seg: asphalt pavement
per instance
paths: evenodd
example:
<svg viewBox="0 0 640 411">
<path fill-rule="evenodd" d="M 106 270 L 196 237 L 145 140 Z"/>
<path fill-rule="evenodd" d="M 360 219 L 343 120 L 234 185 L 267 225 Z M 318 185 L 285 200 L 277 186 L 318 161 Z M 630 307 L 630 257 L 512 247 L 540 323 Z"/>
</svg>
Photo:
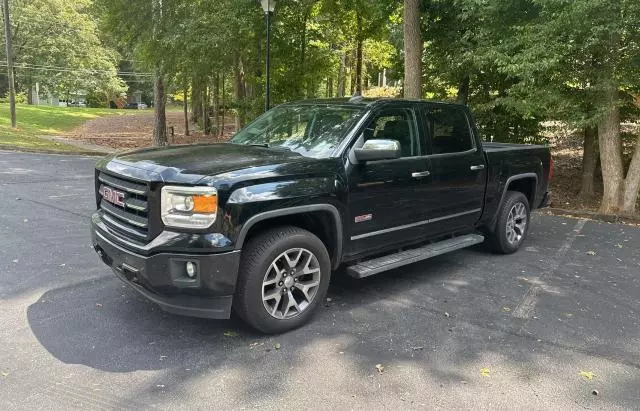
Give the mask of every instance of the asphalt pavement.
<svg viewBox="0 0 640 411">
<path fill-rule="evenodd" d="M 263 336 L 250 331 L 237 320 L 213 321 L 168 315 L 120 283 L 90 248 L 89 219 L 95 205 L 93 186 L 95 158 L 0 152 L 0 403 L 3 409 L 242 409 L 247 408 L 296 409 L 640 409 L 640 229 L 627 226 L 533 214 L 530 235 L 524 248 L 513 256 L 498 256 L 477 247 L 450 254 L 363 280 L 350 280 L 336 272 L 325 306 L 310 325 L 281 336 Z"/>
</svg>

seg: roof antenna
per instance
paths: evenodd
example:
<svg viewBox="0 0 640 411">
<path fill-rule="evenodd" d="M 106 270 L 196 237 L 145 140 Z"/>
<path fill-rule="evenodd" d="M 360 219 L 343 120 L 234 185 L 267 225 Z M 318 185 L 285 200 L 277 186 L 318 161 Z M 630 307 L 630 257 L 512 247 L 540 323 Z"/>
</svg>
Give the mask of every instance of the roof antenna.
<svg viewBox="0 0 640 411">
<path fill-rule="evenodd" d="M 363 98 L 360 92 L 356 92 L 349 100 L 349 102 L 359 102 L 363 100 Z"/>
</svg>

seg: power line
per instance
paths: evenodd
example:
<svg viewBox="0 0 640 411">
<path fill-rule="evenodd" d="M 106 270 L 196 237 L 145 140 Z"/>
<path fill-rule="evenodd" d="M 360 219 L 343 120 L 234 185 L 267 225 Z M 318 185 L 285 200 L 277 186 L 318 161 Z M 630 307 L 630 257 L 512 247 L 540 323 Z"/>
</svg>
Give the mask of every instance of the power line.
<svg viewBox="0 0 640 411">
<path fill-rule="evenodd" d="M 67 72 L 74 73 L 78 73 L 93 74 L 100 73 L 113 74 L 113 71 L 103 69 L 81 68 L 60 67 L 54 66 L 35 65 L 29 64 L 19 64 L 13 66 L 16 68 L 43 71 Z M 127 72 L 123 71 L 114 73 L 119 76 L 146 77 L 152 78 L 154 73 L 149 73 Z M 6 63 L 0 62 L 0 66 L 6 66 Z"/>
<path fill-rule="evenodd" d="M 47 48 L 52 46 L 52 44 L 43 44 L 45 45 L 37 46 L 16 46 L 14 47 L 20 49 L 33 50 L 38 50 L 42 51 Z M 130 59 L 120 58 L 115 59 L 119 62 L 143 63 L 145 63 L 145 62 L 141 60 Z M 5 43 L 3 40 L 0 44 L 4 47 Z"/>
</svg>

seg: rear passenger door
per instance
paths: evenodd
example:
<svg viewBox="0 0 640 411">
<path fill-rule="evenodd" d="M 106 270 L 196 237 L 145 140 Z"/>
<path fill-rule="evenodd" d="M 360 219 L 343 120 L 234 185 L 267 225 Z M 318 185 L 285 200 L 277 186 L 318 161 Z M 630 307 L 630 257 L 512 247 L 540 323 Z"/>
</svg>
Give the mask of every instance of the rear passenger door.
<svg viewBox="0 0 640 411">
<path fill-rule="evenodd" d="M 428 149 L 431 166 L 431 178 L 430 191 L 426 205 L 430 225 L 430 234 L 450 233 L 471 228 L 479 221 L 483 207 L 487 173 L 484 154 L 475 136 L 467 110 L 463 106 L 425 104 L 422 108 L 428 139 Z"/>
</svg>

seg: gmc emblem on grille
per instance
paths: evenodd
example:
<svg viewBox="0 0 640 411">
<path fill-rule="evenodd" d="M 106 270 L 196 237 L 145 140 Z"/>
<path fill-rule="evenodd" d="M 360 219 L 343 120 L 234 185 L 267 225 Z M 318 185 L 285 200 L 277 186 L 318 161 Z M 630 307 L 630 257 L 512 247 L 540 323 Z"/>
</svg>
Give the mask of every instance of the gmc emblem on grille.
<svg viewBox="0 0 640 411">
<path fill-rule="evenodd" d="M 101 186 L 99 190 L 99 194 L 101 195 L 103 199 L 113 204 L 123 207 L 125 206 L 124 199 L 125 201 L 125 193 L 118 191 L 106 186 Z"/>
</svg>

